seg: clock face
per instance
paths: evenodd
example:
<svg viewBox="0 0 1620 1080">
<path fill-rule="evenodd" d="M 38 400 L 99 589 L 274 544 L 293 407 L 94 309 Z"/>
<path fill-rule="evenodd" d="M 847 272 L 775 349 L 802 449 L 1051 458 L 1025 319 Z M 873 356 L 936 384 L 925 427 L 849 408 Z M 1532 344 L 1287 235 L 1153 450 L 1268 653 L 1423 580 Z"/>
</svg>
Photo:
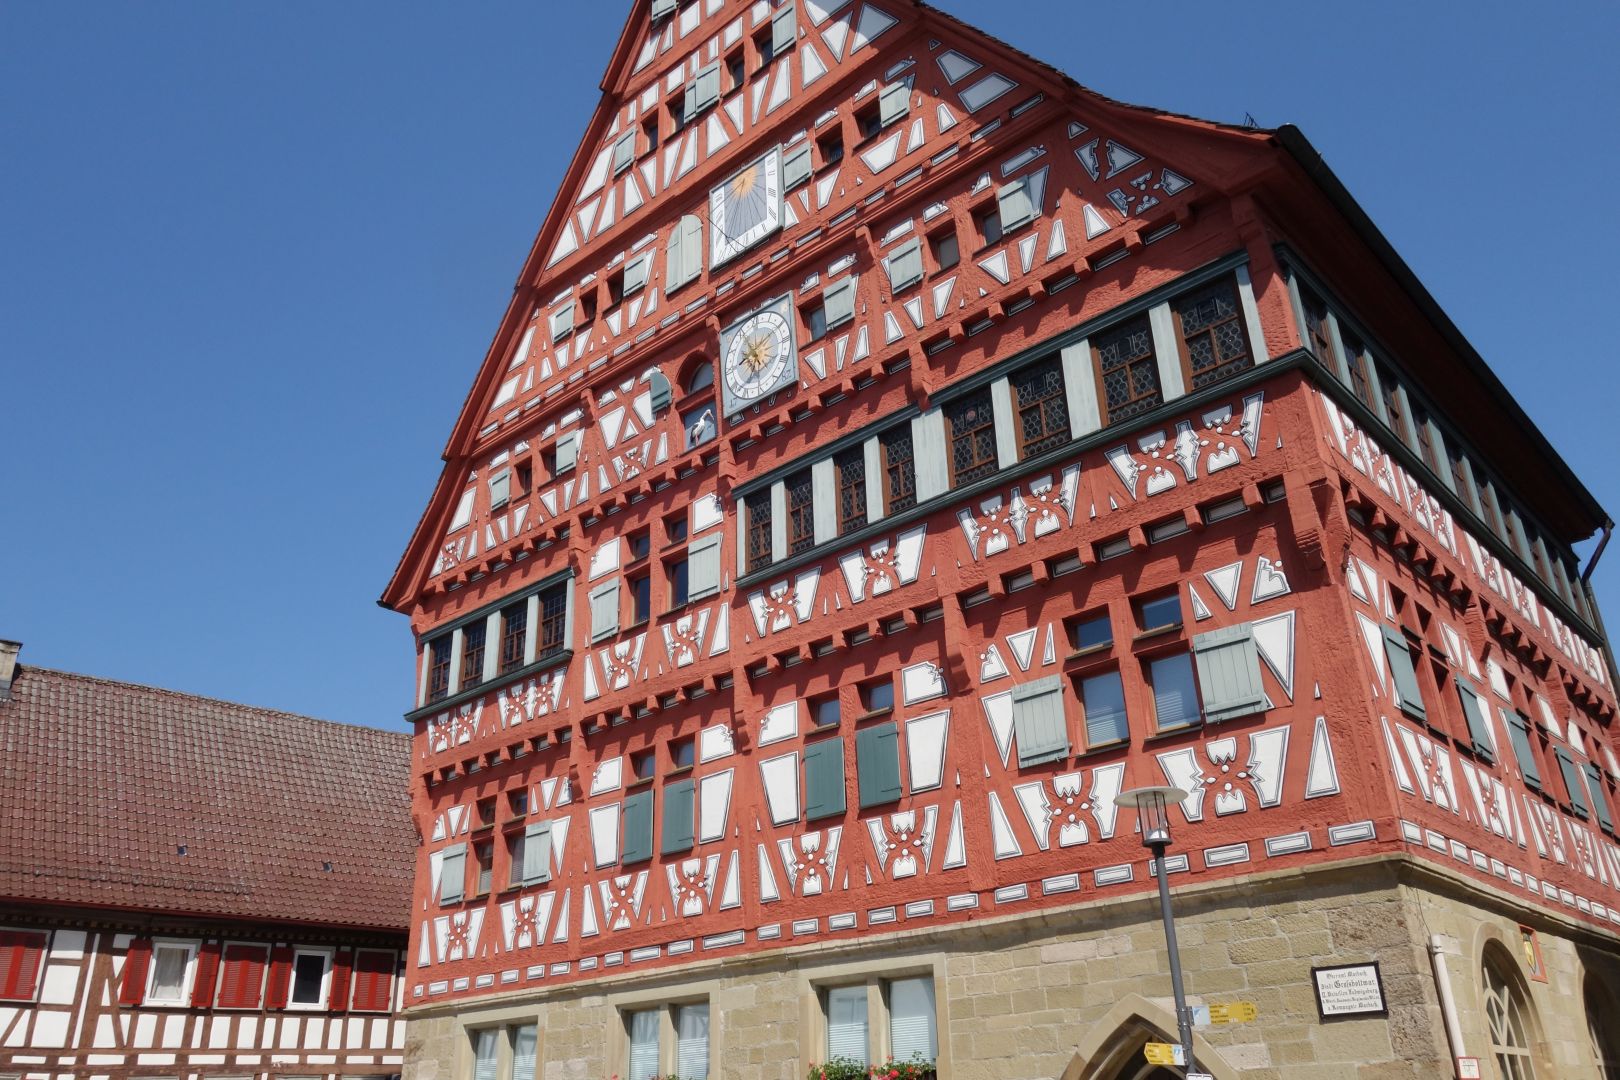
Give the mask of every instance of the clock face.
<svg viewBox="0 0 1620 1080">
<path fill-rule="evenodd" d="M 725 395 L 725 413 L 730 416 L 797 379 L 797 360 L 788 298 L 783 297 L 723 332 L 721 343 L 721 363 Z"/>
<path fill-rule="evenodd" d="M 743 169 L 711 191 L 710 208 L 712 265 L 719 266 L 781 227 L 783 210 L 780 148 Z"/>
</svg>

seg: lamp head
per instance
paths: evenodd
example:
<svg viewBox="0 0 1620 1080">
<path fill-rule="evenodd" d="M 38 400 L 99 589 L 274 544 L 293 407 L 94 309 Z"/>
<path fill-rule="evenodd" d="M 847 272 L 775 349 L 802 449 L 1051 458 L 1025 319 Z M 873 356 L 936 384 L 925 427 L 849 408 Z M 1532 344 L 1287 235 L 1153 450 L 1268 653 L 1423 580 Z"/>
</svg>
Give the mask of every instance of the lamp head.
<svg viewBox="0 0 1620 1080">
<path fill-rule="evenodd" d="M 1182 804 L 1190 795 L 1187 791 L 1173 787 L 1145 787 L 1123 792 L 1114 798 L 1116 805 L 1123 808 L 1135 808 L 1138 814 L 1144 846 L 1151 848 L 1160 845 L 1169 845 L 1170 837 L 1169 807 Z"/>
</svg>

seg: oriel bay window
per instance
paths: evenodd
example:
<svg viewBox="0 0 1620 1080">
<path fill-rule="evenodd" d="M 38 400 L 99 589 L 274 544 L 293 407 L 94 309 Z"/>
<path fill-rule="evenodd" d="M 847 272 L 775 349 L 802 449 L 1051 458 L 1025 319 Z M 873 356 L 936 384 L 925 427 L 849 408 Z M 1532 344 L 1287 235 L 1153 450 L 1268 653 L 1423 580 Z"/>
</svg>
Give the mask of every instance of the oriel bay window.
<svg viewBox="0 0 1620 1080">
<path fill-rule="evenodd" d="M 948 404 L 945 408 L 948 430 L 952 487 L 959 487 L 995 473 L 998 467 L 994 418 L 990 390 L 985 388 Z"/>
<path fill-rule="evenodd" d="M 1150 318 L 1144 313 L 1097 334 L 1091 341 L 1095 350 L 1103 410 L 1103 423 L 1118 422 L 1152 409 L 1163 402 Z"/>
<path fill-rule="evenodd" d="M 1027 458 L 1065 444 L 1070 440 L 1071 434 L 1065 387 L 1060 357 L 1055 355 L 1012 375 L 1011 383 L 1019 428 L 1020 458 Z"/>
<path fill-rule="evenodd" d="M 1213 384 L 1254 364 L 1235 282 L 1232 278 L 1225 278 L 1176 299 L 1172 305 L 1188 375 L 1189 391 Z"/>
</svg>

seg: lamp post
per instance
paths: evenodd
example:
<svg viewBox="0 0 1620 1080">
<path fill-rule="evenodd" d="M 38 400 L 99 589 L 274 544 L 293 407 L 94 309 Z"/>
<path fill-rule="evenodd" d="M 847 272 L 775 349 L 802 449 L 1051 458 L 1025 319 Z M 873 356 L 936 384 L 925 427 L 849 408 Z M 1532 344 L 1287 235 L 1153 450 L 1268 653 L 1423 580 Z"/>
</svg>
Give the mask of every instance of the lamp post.
<svg viewBox="0 0 1620 1080">
<path fill-rule="evenodd" d="M 1171 840 L 1169 808 L 1182 803 L 1190 795 L 1187 791 L 1172 787 L 1146 787 L 1123 792 L 1115 797 L 1116 806 L 1137 809 L 1144 846 L 1152 850 L 1159 890 L 1162 920 L 1167 944 L 1179 1037 L 1183 1048 L 1188 1074 L 1195 1072 L 1191 1018 L 1186 1002 L 1164 854 Z"/>
</svg>

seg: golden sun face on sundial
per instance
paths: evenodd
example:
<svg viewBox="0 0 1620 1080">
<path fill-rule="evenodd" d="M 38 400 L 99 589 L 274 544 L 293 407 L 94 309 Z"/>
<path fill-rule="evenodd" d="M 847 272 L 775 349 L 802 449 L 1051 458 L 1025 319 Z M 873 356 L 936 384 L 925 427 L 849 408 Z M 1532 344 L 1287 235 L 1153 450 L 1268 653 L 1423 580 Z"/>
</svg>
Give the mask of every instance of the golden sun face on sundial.
<svg viewBox="0 0 1620 1080">
<path fill-rule="evenodd" d="M 769 335 L 760 334 L 750 338 L 743 347 L 741 358 L 741 364 L 749 370 L 756 372 L 763 368 L 765 364 L 770 357 L 772 340 Z"/>
<path fill-rule="evenodd" d="M 738 198 L 746 196 L 754 190 L 758 180 L 759 168 L 757 164 L 741 171 L 731 180 L 732 196 Z"/>
</svg>

